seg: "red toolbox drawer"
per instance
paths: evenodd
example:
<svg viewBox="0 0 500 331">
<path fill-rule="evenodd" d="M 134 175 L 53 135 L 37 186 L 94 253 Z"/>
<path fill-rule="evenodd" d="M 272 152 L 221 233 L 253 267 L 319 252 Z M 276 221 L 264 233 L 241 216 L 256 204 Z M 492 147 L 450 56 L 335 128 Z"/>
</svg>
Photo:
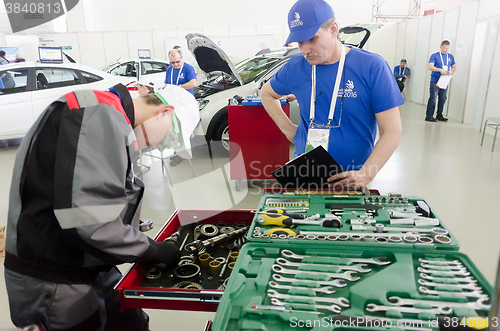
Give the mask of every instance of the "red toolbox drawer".
<svg viewBox="0 0 500 331">
<path fill-rule="evenodd" d="M 192 289 L 168 287 L 149 286 L 145 279 L 144 275 L 151 267 L 151 265 L 137 263 L 132 266 L 115 287 L 115 289 L 119 291 L 122 308 L 143 308 L 177 310 L 216 312 L 223 290 L 217 290 L 217 287 L 210 289 Z M 245 223 L 246 225 L 250 225 L 253 219 L 254 215 L 251 210 L 218 211 L 214 210 L 176 210 L 154 237 L 155 241 L 162 241 L 167 238 L 179 228 L 180 226 L 197 222 L 204 224 L 218 224 L 225 223 L 229 226 Z M 187 251 L 183 250 L 182 255 L 190 255 Z M 180 240 L 182 241 L 185 237 L 181 235 Z M 213 275 L 214 280 L 219 275 Z M 192 235 L 190 237 L 192 241 Z"/>
</svg>

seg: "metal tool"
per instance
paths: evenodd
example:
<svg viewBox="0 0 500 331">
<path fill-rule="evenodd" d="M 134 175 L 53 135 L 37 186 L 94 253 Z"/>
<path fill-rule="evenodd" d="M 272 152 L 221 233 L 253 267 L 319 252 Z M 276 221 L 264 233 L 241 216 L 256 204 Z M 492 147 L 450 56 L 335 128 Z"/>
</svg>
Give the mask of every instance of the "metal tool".
<svg viewBox="0 0 500 331">
<path fill-rule="evenodd" d="M 203 225 L 204 224 L 201 224 L 197 225 L 194 229 L 194 241 L 198 240 L 199 237 L 201 233 L 200 230 Z"/>
<path fill-rule="evenodd" d="M 476 310 L 489 311 L 492 306 L 485 303 L 489 299 L 486 297 L 478 298 L 478 301 L 468 302 L 449 302 L 430 300 L 409 299 L 405 299 L 395 296 L 388 298 L 388 301 L 394 306 L 404 306 L 408 305 L 412 306 L 418 304 L 428 305 L 432 307 L 436 307 L 465 308 L 470 308 Z M 437 296 L 434 298 L 439 299 L 439 297 Z"/>
<path fill-rule="evenodd" d="M 467 271 L 467 269 L 462 265 L 445 265 L 447 266 L 441 265 L 434 265 L 421 262 L 421 267 L 428 268 L 426 269 L 431 269 L 445 271 L 459 270 L 463 270 Z"/>
<path fill-rule="evenodd" d="M 179 245 L 179 251 L 183 251 L 182 250 L 184 247 L 190 235 L 190 233 L 188 232 L 185 237 L 181 245 L 180 247 Z"/>
<path fill-rule="evenodd" d="M 431 280 L 439 282 L 454 282 L 477 283 L 477 279 L 476 281 L 473 277 L 454 277 L 450 278 L 442 277 L 435 277 L 425 273 L 420 273 L 420 277 L 424 279 Z"/>
<path fill-rule="evenodd" d="M 422 258 L 419 258 L 419 262 L 431 264 L 440 265 L 462 265 L 462 263 L 461 262 L 457 260 L 451 261 L 433 260 L 426 260 Z"/>
<path fill-rule="evenodd" d="M 226 271 L 227 266 L 229 263 L 229 258 L 231 255 L 232 251 L 230 249 L 228 254 L 227 252 L 227 254 L 226 261 L 223 263 L 222 268 L 220 271 L 219 278 L 219 282 L 221 282 L 221 284 L 224 280 L 224 274 Z"/>
<path fill-rule="evenodd" d="M 443 295 L 441 294 L 449 295 L 450 293 L 457 294 L 462 295 L 460 296 L 470 297 L 481 298 L 486 297 L 487 299 L 488 295 L 483 293 L 481 292 L 483 291 L 471 291 L 455 292 L 443 291 L 431 290 L 423 286 L 419 286 L 419 291 L 424 294 L 437 295 Z"/>
<path fill-rule="evenodd" d="M 447 315 L 452 313 L 452 309 L 449 307 L 438 307 L 426 309 L 410 307 L 398 306 L 388 306 L 378 305 L 370 303 L 366 306 L 365 310 L 369 312 L 388 311 L 392 310 L 401 312 L 402 313 L 411 313 L 416 314 L 423 313 L 436 314 L 440 314 Z"/>
<path fill-rule="evenodd" d="M 376 221 L 375 219 L 367 218 L 362 218 L 358 219 L 350 219 L 348 222 L 352 225 L 361 225 L 372 224 L 376 223 Z"/>
<path fill-rule="evenodd" d="M 267 310 L 284 312 L 297 313 L 297 312 L 304 313 L 319 314 L 323 314 L 323 313 L 315 311 L 307 310 L 296 310 L 282 306 L 270 305 L 254 305 L 253 304 L 252 309 L 261 310 Z"/>
<path fill-rule="evenodd" d="M 283 302 L 276 298 L 272 298 L 271 301 L 272 304 L 275 305 L 287 307 L 292 307 L 297 308 L 302 307 L 305 309 L 311 308 L 312 307 L 319 310 L 327 310 L 332 312 L 338 314 L 341 312 L 341 308 L 337 305 L 333 304 L 328 306 L 326 305 L 316 305 L 302 304 Z"/>
<path fill-rule="evenodd" d="M 291 217 L 295 219 L 306 219 L 306 215 L 302 213 L 292 213 L 287 211 L 283 209 L 267 209 L 255 213 L 259 214 L 274 215 L 279 214 Z"/>
<path fill-rule="evenodd" d="M 309 287 L 302 287 L 287 285 L 281 285 L 274 281 L 269 281 L 269 286 L 274 289 L 283 289 L 287 290 L 296 289 L 302 289 L 300 290 L 308 289 L 312 290 L 315 292 L 327 294 L 331 294 L 335 293 L 335 291 L 332 286 L 322 287 L 317 287 L 313 288 Z"/>
<path fill-rule="evenodd" d="M 341 297 L 338 298 L 324 297 L 303 296 L 297 295 L 282 294 L 270 288 L 267 292 L 268 297 L 286 300 L 311 300 L 317 303 L 329 303 L 336 304 L 342 307 L 349 307 L 350 305 L 349 301 L 345 298 Z M 287 301 L 291 303 L 293 301 Z"/>
<path fill-rule="evenodd" d="M 440 286 L 453 288 L 462 289 L 466 289 L 475 291 L 476 290 L 482 290 L 482 288 L 476 285 L 471 283 L 467 284 L 450 284 L 436 283 L 427 281 L 424 279 L 419 279 L 418 282 L 420 285 L 433 287 Z"/>
<path fill-rule="evenodd" d="M 326 262 L 335 262 L 335 260 L 348 260 L 353 263 L 363 263 L 379 265 L 387 265 L 391 263 L 391 261 L 386 261 L 385 258 L 376 257 L 372 258 L 354 258 L 346 257 L 348 258 L 334 257 L 329 257 L 315 256 L 315 258 L 324 258 Z M 296 254 L 289 250 L 282 250 L 281 255 L 286 258 L 300 260 L 311 257 L 312 256 L 302 255 Z"/>
<path fill-rule="evenodd" d="M 355 276 L 357 272 L 350 271 L 346 271 L 343 273 L 339 273 L 317 272 L 309 272 L 297 270 L 293 270 L 284 268 L 279 265 L 275 264 L 272 266 L 272 270 L 278 273 L 287 274 L 295 274 L 293 275 L 300 274 L 307 275 L 307 274 L 316 276 L 319 275 L 326 275 L 332 278 L 343 279 L 345 279 L 351 281 L 356 281 L 360 279 L 360 277 L 359 276 Z"/>
<path fill-rule="evenodd" d="M 343 270 L 350 270 L 362 273 L 367 273 L 371 271 L 371 269 L 363 269 L 365 268 L 362 268 L 367 266 L 367 264 L 344 265 L 323 264 L 307 263 L 301 263 L 291 262 L 283 258 L 278 258 L 277 257 L 276 262 L 281 265 L 295 267 L 307 266 L 328 267 L 335 267 L 339 268 Z"/>
<path fill-rule="evenodd" d="M 470 274 L 470 272 L 465 271 L 467 270 L 449 271 L 435 270 L 427 269 L 422 267 L 418 267 L 417 270 L 418 271 L 422 273 L 438 274 L 445 275 L 452 275 L 469 276 Z"/>
<path fill-rule="evenodd" d="M 449 234 L 447 230 L 440 228 L 434 228 L 430 229 L 428 228 L 406 227 L 400 227 L 384 226 L 381 224 L 376 224 L 379 226 L 383 226 L 382 230 L 385 232 L 390 231 L 397 232 L 401 232 L 424 233 L 435 233 L 440 235 L 444 235 Z M 353 231 L 377 231 L 377 227 L 375 226 L 352 225 L 351 227 Z"/>
<path fill-rule="evenodd" d="M 343 281 L 345 280 L 337 279 L 326 281 L 322 281 L 302 279 L 290 278 L 284 277 L 278 274 L 273 274 L 273 278 L 276 282 L 281 283 L 286 283 L 303 284 L 309 287 L 308 285 L 311 285 L 311 289 L 312 288 L 320 286 L 332 286 L 340 288 L 347 286 L 347 284 Z"/>
<path fill-rule="evenodd" d="M 232 238 L 242 235 L 247 231 L 247 227 L 241 228 L 232 232 L 228 234 L 222 234 L 208 239 L 203 241 L 198 240 L 193 242 L 187 246 L 192 253 L 200 253 L 204 252 L 208 248 L 213 247 L 220 243 L 224 242 Z"/>
</svg>

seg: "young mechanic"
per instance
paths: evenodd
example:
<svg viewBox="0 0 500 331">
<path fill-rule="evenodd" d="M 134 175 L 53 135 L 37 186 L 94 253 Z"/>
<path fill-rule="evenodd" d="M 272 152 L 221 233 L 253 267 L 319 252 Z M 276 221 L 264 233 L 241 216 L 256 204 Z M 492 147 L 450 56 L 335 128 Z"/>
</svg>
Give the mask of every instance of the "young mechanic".
<svg viewBox="0 0 500 331">
<path fill-rule="evenodd" d="M 144 186 L 140 180 L 134 176 L 132 164 L 139 155 L 139 148 L 158 149 L 172 126 L 172 114 L 186 107 L 198 107 L 194 97 L 188 92 L 178 86 L 168 86 L 158 93 L 132 99 L 126 87 L 119 84 L 106 91 L 84 90 L 66 94 L 47 107 L 23 139 L 16 156 L 10 195 L 6 244 L 5 275 L 12 322 L 20 328 L 35 324 L 43 330 L 91 331 L 96 330 L 148 330 L 148 316 L 140 309 L 127 309 L 120 311 L 119 294 L 112 288 L 122 276 L 115 265 L 134 262 L 175 264 L 179 256 L 177 245 L 171 242 L 155 242 L 138 230 Z"/>
</svg>

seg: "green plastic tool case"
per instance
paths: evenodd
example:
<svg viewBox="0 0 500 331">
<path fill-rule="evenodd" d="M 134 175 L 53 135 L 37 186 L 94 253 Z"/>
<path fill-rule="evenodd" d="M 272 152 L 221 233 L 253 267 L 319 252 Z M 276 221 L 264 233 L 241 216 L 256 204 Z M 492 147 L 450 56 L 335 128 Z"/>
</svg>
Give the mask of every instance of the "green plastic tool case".
<svg viewBox="0 0 500 331">
<path fill-rule="evenodd" d="M 419 212 L 425 212 L 426 201 L 418 197 L 307 195 L 271 194 L 262 197 L 258 210 L 286 209 L 288 213 L 304 210 L 305 216 L 335 214 L 342 224 L 341 228 L 330 228 L 313 225 L 298 225 L 288 230 L 272 225 L 264 225 L 258 221 L 263 214 L 256 214 L 248 234 L 248 243 L 243 246 L 218 308 L 211 330 L 370 330 L 388 326 L 408 330 L 426 330 L 439 329 L 437 317 L 441 326 L 455 326 L 461 323 L 480 323 L 480 318 L 487 318 L 490 308 L 487 301 L 493 289 L 467 256 L 458 252 L 459 243 L 430 206 L 428 218 L 439 220 L 439 225 L 419 226 L 390 224 L 391 216 L 400 213 L 414 217 Z M 378 223 L 384 225 L 384 231 L 351 231 L 351 221 L 356 225 L 373 226 Z M 403 227 L 413 234 L 400 231 L 388 231 L 392 227 Z M 308 231 L 324 231 L 329 233 L 310 236 Z M 380 236 L 387 240 L 372 241 Z"/>
</svg>

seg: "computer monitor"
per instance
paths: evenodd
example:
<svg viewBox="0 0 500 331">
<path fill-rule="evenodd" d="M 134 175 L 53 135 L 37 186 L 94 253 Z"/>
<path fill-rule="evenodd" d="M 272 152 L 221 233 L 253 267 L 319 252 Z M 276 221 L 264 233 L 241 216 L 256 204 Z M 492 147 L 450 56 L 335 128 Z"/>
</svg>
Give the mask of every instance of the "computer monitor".
<svg viewBox="0 0 500 331">
<path fill-rule="evenodd" d="M 38 48 L 39 52 L 39 56 L 40 62 L 49 63 L 62 63 L 63 61 L 63 56 L 62 49 L 59 47 L 40 47 Z"/>
<path fill-rule="evenodd" d="M 147 59 L 151 58 L 151 51 L 148 49 L 138 49 L 138 55 L 140 59 Z"/>
</svg>

